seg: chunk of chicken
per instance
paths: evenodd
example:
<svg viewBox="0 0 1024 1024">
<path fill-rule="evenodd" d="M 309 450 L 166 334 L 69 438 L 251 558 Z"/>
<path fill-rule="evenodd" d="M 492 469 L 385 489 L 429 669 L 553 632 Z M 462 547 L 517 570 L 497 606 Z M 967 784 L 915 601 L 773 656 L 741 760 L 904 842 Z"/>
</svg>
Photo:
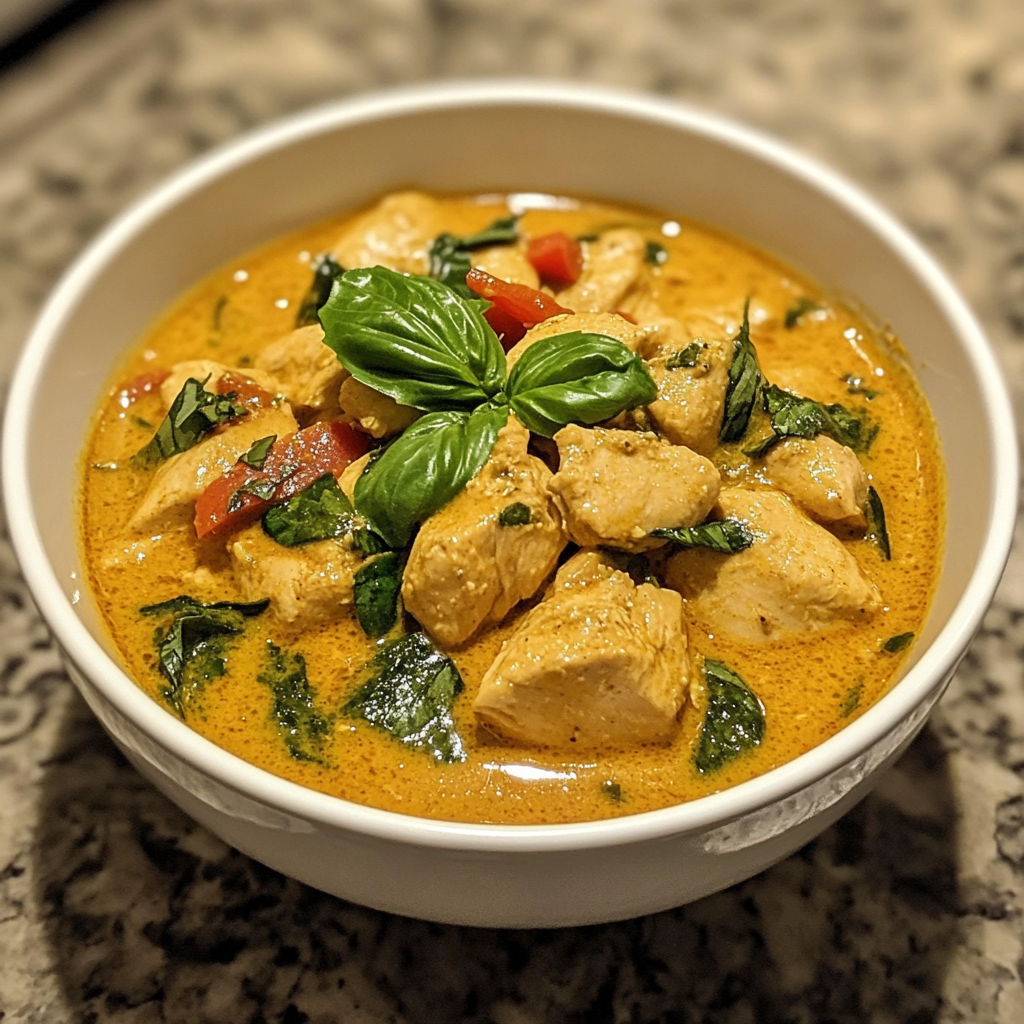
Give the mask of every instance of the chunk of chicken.
<svg viewBox="0 0 1024 1024">
<path fill-rule="evenodd" d="M 371 388 L 352 377 L 347 377 L 342 383 L 338 397 L 339 406 L 345 418 L 365 432 L 378 439 L 400 433 L 421 415 L 417 409 L 401 405 L 391 398 Z"/>
<path fill-rule="evenodd" d="M 721 485 L 718 470 L 709 460 L 684 447 L 666 444 L 651 434 L 569 425 L 554 435 L 560 456 L 559 469 L 548 485 L 561 511 L 569 537 L 580 546 L 609 545 L 636 552 L 663 545 L 664 541 L 647 537 L 653 529 L 693 526 L 702 521 L 714 505 Z"/>
<path fill-rule="evenodd" d="M 356 483 L 364 471 L 373 453 L 367 453 L 348 465 L 342 472 L 338 478 L 339 487 L 354 506 L 354 493 Z"/>
<path fill-rule="evenodd" d="M 186 524 L 192 520 L 194 502 L 210 483 L 228 471 L 256 440 L 272 435 L 283 437 L 296 431 L 298 426 L 288 404 L 282 404 L 254 410 L 225 428 L 207 437 L 197 445 L 168 459 L 156 470 L 142 502 L 129 523 L 129 528 L 135 532 L 153 532 Z"/>
<path fill-rule="evenodd" d="M 770 489 L 725 488 L 718 497 L 718 511 L 722 517 L 740 520 L 756 538 L 751 547 L 737 554 L 726 555 L 699 548 L 680 551 L 669 559 L 665 573 L 668 585 L 682 592 L 690 609 L 712 633 L 755 644 L 805 632 L 818 631 L 842 620 L 864 622 L 880 607 L 880 594 L 842 543 L 798 509 L 787 496 Z"/>
<path fill-rule="evenodd" d="M 472 708 L 479 724 L 500 737 L 526 745 L 578 750 L 599 747 L 628 747 L 672 740 L 688 686 L 687 642 L 682 623 L 682 601 L 678 593 L 646 584 L 635 587 L 628 574 L 616 570 L 605 556 L 593 551 L 581 551 L 561 568 L 546 598 L 526 615 L 486 673 Z"/>
<path fill-rule="evenodd" d="M 613 313 L 562 314 L 548 319 L 532 327 L 517 344 L 512 347 L 507 354 L 507 365 L 510 370 L 527 348 L 544 338 L 576 332 L 605 335 L 620 341 L 633 352 L 644 339 L 644 330 L 621 316 Z"/>
<path fill-rule="evenodd" d="M 868 488 L 867 476 L 856 454 L 849 448 L 824 435 L 811 439 L 791 438 L 772 446 L 765 458 L 765 468 L 772 482 L 819 522 L 854 529 L 862 529 L 866 526 L 865 510 Z"/>
<path fill-rule="evenodd" d="M 502 429 L 487 463 L 458 496 L 424 523 L 415 539 L 404 574 L 402 592 L 407 610 L 445 647 L 466 641 L 480 626 L 498 623 L 519 601 L 533 596 L 553 570 L 565 543 L 558 514 L 545 488 L 552 474 L 540 460 L 526 453 L 530 433 L 512 417 Z M 528 523 L 514 525 L 528 511 Z M 502 513 L 513 522 L 502 526 Z M 514 510 L 518 516 L 506 511 L 515 506 L 525 506 Z"/>
<path fill-rule="evenodd" d="M 233 570 L 244 602 L 270 598 L 272 612 L 281 622 L 303 628 L 339 618 L 353 604 L 353 578 L 363 559 L 345 540 L 328 539 L 290 548 L 281 546 L 266 535 L 259 523 L 241 532 L 229 546 Z"/>
<path fill-rule="evenodd" d="M 324 342 L 324 333 L 320 324 L 311 324 L 295 330 L 269 345 L 256 357 L 254 365 L 256 371 L 265 371 L 277 380 L 279 388 L 300 418 L 309 418 L 321 414 L 330 416 L 338 413 L 338 391 L 349 372 L 339 362 L 335 353 Z"/>
<path fill-rule="evenodd" d="M 345 270 L 380 265 L 403 273 L 426 274 L 429 268 L 428 257 L 430 246 L 441 229 L 440 207 L 435 199 L 422 193 L 411 191 L 389 195 L 351 225 L 333 247 L 334 256 Z"/>
<path fill-rule="evenodd" d="M 584 243 L 584 269 L 574 284 L 558 293 L 557 300 L 561 305 L 578 313 L 593 312 L 609 312 L 618 308 L 625 295 L 635 283 L 643 270 L 646 246 L 643 236 L 636 230 L 629 228 L 618 228 L 603 232 L 595 242 Z"/>
<path fill-rule="evenodd" d="M 527 258 L 523 248 L 515 244 L 485 247 L 471 253 L 472 267 L 478 268 L 495 277 L 505 281 L 524 285 L 534 289 L 540 288 L 540 281 L 537 272 Z"/>
<path fill-rule="evenodd" d="M 255 383 L 272 395 L 282 393 L 281 385 L 275 376 L 266 370 L 253 368 L 234 368 L 212 360 L 188 360 L 173 365 L 170 375 L 164 380 L 160 387 L 161 400 L 165 410 L 169 408 L 189 377 L 204 383 L 205 390 L 213 392 L 222 375 L 229 373 L 247 378 Z"/>
</svg>

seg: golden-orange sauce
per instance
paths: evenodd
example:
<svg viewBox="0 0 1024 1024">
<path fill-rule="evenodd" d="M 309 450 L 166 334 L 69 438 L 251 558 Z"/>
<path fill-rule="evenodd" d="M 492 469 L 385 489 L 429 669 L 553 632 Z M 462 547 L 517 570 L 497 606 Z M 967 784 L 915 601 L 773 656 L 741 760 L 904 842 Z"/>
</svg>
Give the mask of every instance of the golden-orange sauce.
<svg viewBox="0 0 1024 1024">
<path fill-rule="evenodd" d="M 748 682 L 766 706 L 767 726 L 763 744 L 712 774 L 702 776 L 693 766 L 693 747 L 701 725 L 700 691 L 685 705 L 678 738 L 671 746 L 606 752 L 569 759 L 562 754 L 504 746 L 475 730 L 470 708 L 481 677 L 524 610 L 520 605 L 501 626 L 451 652 L 467 684 L 454 713 L 469 754 L 467 762 L 443 766 L 361 721 L 336 713 L 325 765 L 294 760 L 270 718 L 270 689 L 258 682 L 268 639 L 303 655 L 322 707 L 340 709 L 373 647 L 352 616 L 298 633 L 264 615 L 250 621 L 244 637 L 231 648 L 225 676 L 209 684 L 189 725 L 226 749 L 271 772 L 326 793 L 391 810 L 449 820 L 504 823 L 553 823 L 596 819 L 660 808 L 723 789 L 783 764 L 835 733 L 887 691 L 904 656 L 881 653 L 881 644 L 896 634 L 921 631 L 941 563 L 945 480 L 930 413 L 896 342 L 776 260 L 700 224 L 683 221 L 678 235 L 661 231 L 668 216 L 584 200 L 570 209 L 529 210 L 519 224 L 528 236 L 559 230 L 582 236 L 612 225 L 634 224 L 668 249 L 668 262 L 650 270 L 655 297 L 669 315 L 695 308 L 733 306 L 738 318 L 746 296 L 752 296 L 752 337 L 766 372 L 792 364 L 816 366 L 835 383 L 828 400 L 868 411 L 883 429 L 863 463 L 885 506 L 893 556 L 887 563 L 867 540 L 849 541 L 848 548 L 882 593 L 884 608 L 865 626 L 839 625 L 823 633 L 755 646 L 707 636 L 690 623 L 690 652 L 726 662 Z M 93 594 L 131 676 L 156 699 L 163 684 L 153 641 L 154 621 L 139 615 L 140 606 L 186 593 L 205 601 L 239 599 L 223 542 L 197 542 L 190 528 L 152 540 L 129 538 L 125 526 L 149 483 L 147 473 L 126 467 L 127 459 L 147 442 L 162 415 L 158 396 L 146 397 L 126 408 L 118 400 L 118 386 L 144 372 L 200 357 L 243 367 L 267 344 L 292 329 L 297 305 L 310 281 L 310 256 L 329 247 L 353 214 L 346 214 L 272 242 L 212 274 L 176 303 L 114 371 L 85 448 L 81 503 L 82 543 Z M 470 234 L 508 212 L 502 202 L 465 197 L 442 199 L 448 231 Z M 804 295 L 820 303 L 826 312 L 786 329 L 784 315 Z M 841 378 L 850 374 L 879 392 L 869 403 Z"/>
</svg>

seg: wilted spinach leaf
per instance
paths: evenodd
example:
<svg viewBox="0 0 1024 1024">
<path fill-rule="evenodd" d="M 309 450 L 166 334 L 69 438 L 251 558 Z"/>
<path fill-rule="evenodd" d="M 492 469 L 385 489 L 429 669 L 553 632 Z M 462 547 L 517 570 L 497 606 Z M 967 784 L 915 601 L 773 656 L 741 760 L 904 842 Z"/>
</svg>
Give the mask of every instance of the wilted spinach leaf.
<svg viewBox="0 0 1024 1024">
<path fill-rule="evenodd" d="M 733 358 L 729 370 L 724 413 L 719 437 L 722 442 L 740 441 L 746 432 L 755 403 L 762 385 L 762 377 L 756 352 L 749 336 L 749 298 L 745 304 L 741 326 L 733 344 Z"/>
<path fill-rule="evenodd" d="M 869 486 L 865 512 L 867 523 L 866 539 L 878 547 L 884 560 L 891 560 L 891 551 L 884 509 L 880 498 L 874 487 Z"/>
<path fill-rule="evenodd" d="M 685 548 L 702 547 L 723 553 L 731 554 L 740 552 L 750 547 L 754 541 L 754 537 L 739 520 L 726 519 L 702 524 L 688 528 L 658 529 L 651 531 L 650 536 L 668 539 Z"/>
<path fill-rule="evenodd" d="M 312 265 L 313 275 L 310 285 L 299 305 L 294 326 L 300 328 L 318 322 L 318 312 L 330 296 L 334 279 L 344 272 L 344 268 L 337 262 L 331 253 L 323 253 L 315 258 Z"/>
<path fill-rule="evenodd" d="M 354 604 L 358 620 L 364 632 L 371 638 L 380 638 L 392 630 L 398 620 L 398 604 L 402 581 L 403 560 L 399 552 L 388 552 L 371 559 L 361 566 L 354 576 Z"/>
<path fill-rule="evenodd" d="M 297 760 L 325 764 L 323 747 L 330 735 L 334 717 L 317 709 L 316 702 L 317 689 L 308 682 L 305 661 L 302 655 L 284 650 L 268 640 L 268 659 L 266 668 L 256 679 L 268 687 L 272 694 L 271 716 L 292 757 Z"/>
<path fill-rule="evenodd" d="M 453 702 L 463 688 L 463 682 L 453 661 L 441 653 L 423 633 L 414 633 L 384 644 L 364 669 L 369 677 L 343 707 L 344 713 L 351 717 L 363 719 L 407 745 L 425 750 L 438 762 L 449 763 L 464 761 L 467 756 L 452 715 Z"/>
<path fill-rule="evenodd" d="M 721 662 L 704 658 L 704 671 L 707 705 L 702 729 L 695 756 L 695 766 L 701 774 L 714 771 L 762 742 L 765 730 L 765 712 L 760 700 L 740 677 Z"/>
</svg>

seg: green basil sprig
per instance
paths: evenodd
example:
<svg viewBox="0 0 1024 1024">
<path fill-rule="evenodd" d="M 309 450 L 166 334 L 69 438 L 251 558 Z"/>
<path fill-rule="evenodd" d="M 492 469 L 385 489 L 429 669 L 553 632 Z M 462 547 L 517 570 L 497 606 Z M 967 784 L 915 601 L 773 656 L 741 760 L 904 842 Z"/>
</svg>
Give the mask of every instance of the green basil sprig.
<svg viewBox="0 0 1024 1024">
<path fill-rule="evenodd" d="M 388 552 L 366 561 L 355 574 L 353 585 L 353 601 L 359 623 L 365 633 L 372 638 L 379 638 L 390 632 L 398 621 L 398 605 L 402 581 L 403 559 L 399 552 Z"/>
<path fill-rule="evenodd" d="M 334 716 L 319 709 L 317 699 L 317 689 L 308 682 L 305 660 L 302 655 L 282 649 L 268 640 L 266 668 L 256 679 L 269 688 L 272 696 L 270 716 L 292 757 L 299 761 L 327 764 L 324 748 L 329 740 Z"/>
<path fill-rule="evenodd" d="M 295 327 L 299 328 L 317 323 L 319 310 L 328 299 L 335 278 L 344 272 L 344 268 L 338 263 L 331 253 L 323 253 L 313 260 L 313 278 L 308 289 L 300 303 L 295 322 Z"/>
<path fill-rule="evenodd" d="M 723 419 L 719 437 L 723 443 L 740 441 L 746 432 L 763 380 L 756 353 L 749 336 L 749 298 L 744 307 L 742 323 L 733 345 L 733 357 L 729 371 Z"/>
<path fill-rule="evenodd" d="M 719 661 L 705 658 L 703 666 L 707 699 L 707 705 L 703 724 L 694 759 L 695 767 L 703 774 L 718 770 L 725 764 L 762 742 L 765 731 L 765 714 L 763 704 L 740 676 Z"/>
<path fill-rule="evenodd" d="M 450 287 L 465 298 L 475 298 L 465 282 L 472 265 L 471 253 L 477 249 L 497 245 L 513 244 L 518 238 L 517 224 L 518 216 L 513 216 L 497 220 L 480 232 L 467 236 L 456 236 L 445 232 L 436 238 L 429 251 L 430 274 L 433 278 Z"/>
<path fill-rule="evenodd" d="M 884 509 L 880 496 L 873 486 L 869 486 L 867 496 L 865 511 L 867 523 L 866 539 L 878 548 L 884 560 L 889 561 L 892 556 Z"/>
<path fill-rule="evenodd" d="M 656 529 L 650 532 L 650 536 L 670 540 L 684 548 L 703 547 L 722 553 L 735 554 L 747 549 L 754 543 L 754 537 L 739 520 L 726 519 L 702 524 L 688 528 L 674 528 Z"/>
</svg>

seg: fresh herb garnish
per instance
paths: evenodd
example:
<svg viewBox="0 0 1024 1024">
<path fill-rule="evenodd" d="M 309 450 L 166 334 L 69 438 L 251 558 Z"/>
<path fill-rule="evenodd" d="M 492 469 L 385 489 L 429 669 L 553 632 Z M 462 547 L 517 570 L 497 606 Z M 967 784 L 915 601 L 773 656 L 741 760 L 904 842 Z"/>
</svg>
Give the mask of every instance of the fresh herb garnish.
<svg viewBox="0 0 1024 1024">
<path fill-rule="evenodd" d="M 620 784 L 611 780 L 607 780 L 601 783 L 600 789 L 603 794 L 615 803 L 621 803 L 624 799 Z"/>
<path fill-rule="evenodd" d="M 175 398 L 167 414 L 149 443 L 133 457 L 132 464 L 138 467 L 145 467 L 186 451 L 200 442 L 206 434 L 219 424 L 247 414 L 247 409 L 235 401 L 237 395 L 233 392 L 221 395 L 206 391 L 204 387 L 205 381 L 188 378 Z"/>
<path fill-rule="evenodd" d="M 755 538 L 739 520 L 726 519 L 702 524 L 688 528 L 658 529 L 651 531 L 650 536 L 668 539 L 685 548 L 701 547 L 728 554 L 735 554 L 747 549 L 753 544 Z"/>
<path fill-rule="evenodd" d="M 532 514 L 529 506 L 521 502 L 515 502 L 505 507 L 499 514 L 499 524 L 504 527 L 516 527 L 529 525 L 532 519 Z"/>
<path fill-rule="evenodd" d="M 657 266 L 663 265 L 668 259 L 669 254 L 665 246 L 656 241 L 647 241 L 645 248 L 645 260 L 650 264 Z"/>
<path fill-rule="evenodd" d="M 454 701 L 463 688 L 463 682 L 453 661 L 440 652 L 423 633 L 414 633 L 384 644 L 365 669 L 369 676 L 343 708 L 345 715 L 365 720 L 405 744 L 427 751 L 437 762 L 450 763 L 464 761 L 467 755 L 451 714 Z"/>
<path fill-rule="evenodd" d="M 762 375 L 755 350 L 749 336 L 749 298 L 745 301 L 742 323 L 733 345 L 733 358 L 729 370 L 724 413 L 719 438 L 722 442 L 740 441 L 746 432 L 762 383 Z"/>
<path fill-rule="evenodd" d="M 467 236 L 456 236 L 446 233 L 439 235 L 432 244 L 429 254 L 430 276 L 453 289 L 465 298 L 474 298 L 473 294 L 466 284 L 466 277 L 472 266 L 471 252 L 479 248 L 514 243 L 518 236 L 517 226 L 518 216 L 514 215 L 497 220 L 480 232 Z"/>
<path fill-rule="evenodd" d="M 403 560 L 399 552 L 387 552 L 366 562 L 355 574 L 353 588 L 355 610 L 360 625 L 368 637 L 377 638 L 384 636 L 394 628 L 398 618 L 398 604 L 402 581 Z"/>
<path fill-rule="evenodd" d="M 153 424 L 147 420 L 137 415 L 133 414 L 130 418 L 134 424 L 142 429 L 153 429 Z"/>
<path fill-rule="evenodd" d="M 240 457 L 240 461 L 255 469 L 261 469 L 268 455 L 273 444 L 277 439 L 277 435 L 271 435 L 254 441 L 246 453 Z"/>
<path fill-rule="evenodd" d="M 866 539 L 878 547 L 884 560 L 891 560 L 891 551 L 884 509 L 880 497 L 873 486 L 869 486 L 867 496 L 865 512 L 867 523 Z"/>
<path fill-rule="evenodd" d="M 863 690 L 863 681 L 858 681 L 855 685 L 851 687 L 845 696 L 840 707 L 840 717 L 845 718 L 849 717 L 859 706 Z"/>
<path fill-rule="evenodd" d="M 299 463 L 281 463 L 276 469 L 275 473 L 255 478 L 243 484 L 230 495 L 226 510 L 230 513 L 236 512 L 244 506 L 244 495 L 250 495 L 267 502 L 272 501 L 279 486 L 289 479 L 301 468 Z"/>
<path fill-rule="evenodd" d="M 907 632 L 890 637 L 882 646 L 882 650 L 887 653 L 893 654 L 901 651 L 908 647 L 914 639 L 915 635 L 914 632 Z"/>
<path fill-rule="evenodd" d="M 776 443 L 786 437 L 811 439 L 822 433 L 858 453 L 867 452 L 878 434 L 878 425 L 852 412 L 839 403 L 826 405 L 784 390 L 774 385 L 767 385 L 763 392 L 763 405 L 771 420 L 772 434 L 744 451 L 751 457 L 761 457 Z"/>
<path fill-rule="evenodd" d="M 849 394 L 863 396 L 868 402 L 880 396 L 881 392 L 864 386 L 865 379 L 852 374 L 848 374 L 839 378 L 848 385 L 847 390 Z"/>
<path fill-rule="evenodd" d="M 765 732 L 765 713 L 762 703 L 741 677 L 720 662 L 704 658 L 704 670 L 707 704 L 701 733 L 694 759 L 697 770 L 702 773 L 715 771 L 761 742 Z"/>
<path fill-rule="evenodd" d="M 318 322 L 318 314 L 320 309 L 330 296 L 332 286 L 335 278 L 345 271 L 330 253 L 323 253 L 316 257 L 312 263 L 313 275 L 310 285 L 299 305 L 294 326 L 300 328 Z"/>
<path fill-rule="evenodd" d="M 331 715 L 325 714 L 316 708 L 316 689 L 308 682 L 305 661 L 302 655 L 284 650 L 268 640 L 268 661 L 266 670 L 257 676 L 258 681 L 270 688 L 272 695 L 271 716 L 292 757 L 297 760 L 325 764 L 323 748 L 330 734 L 333 722 Z"/>
<path fill-rule="evenodd" d="M 170 616 L 170 623 L 166 628 L 158 629 L 154 637 L 158 652 L 161 671 L 170 684 L 160 689 L 161 696 L 181 718 L 208 682 L 224 674 L 229 638 L 242 632 L 245 618 L 259 615 L 268 607 L 269 601 L 249 603 L 223 602 L 205 604 L 187 596 L 180 596 L 170 600 L 142 607 L 139 612 L 146 616 Z"/>
<path fill-rule="evenodd" d="M 808 313 L 822 309 L 820 305 L 809 298 L 802 297 L 788 309 L 785 315 L 785 327 L 792 330 L 799 322 L 802 317 Z"/>
<path fill-rule="evenodd" d="M 693 368 L 698 364 L 701 353 L 705 346 L 699 342 L 693 342 L 685 348 L 672 354 L 666 361 L 665 366 L 666 370 L 674 370 L 682 368 Z"/>
</svg>

